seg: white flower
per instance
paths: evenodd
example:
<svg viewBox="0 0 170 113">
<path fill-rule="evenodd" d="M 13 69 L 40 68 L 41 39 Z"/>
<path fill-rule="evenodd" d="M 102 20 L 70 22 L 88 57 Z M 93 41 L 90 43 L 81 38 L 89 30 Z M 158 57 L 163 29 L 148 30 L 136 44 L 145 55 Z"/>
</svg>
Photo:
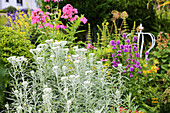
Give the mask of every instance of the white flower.
<svg viewBox="0 0 170 113">
<path fill-rule="evenodd" d="M 37 57 L 37 62 L 41 63 L 45 60 L 44 59 L 43 57 Z"/>
<path fill-rule="evenodd" d="M 93 53 L 90 53 L 89 56 L 92 57 L 96 54 Z"/>
<path fill-rule="evenodd" d="M 76 77 L 75 75 L 75 79 L 80 78 L 80 75 L 77 75 Z"/>
<path fill-rule="evenodd" d="M 120 95 L 120 91 L 118 89 L 116 92 L 116 95 Z"/>
<path fill-rule="evenodd" d="M 23 56 L 19 57 L 17 57 L 17 60 L 22 61 L 28 61 L 26 60 L 28 59 Z"/>
<path fill-rule="evenodd" d="M 102 64 L 102 61 L 98 61 L 95 63 L 99 64 Z"/>
<path fill-rule="evenodd" d="M 55 47 L 50 48 L 54 50 L 54 51 L 59 49 L 61 47 L 59 46 Z"/>
<path fill-rule="evenodd" d="M 122 67 L 122 64 L 118 64 L 118 67 Z"/>
<path fill-rule="evenodd" d="M 80 60 L 76 60 L 72 63 L 76 64 L 80 63 Z"/>
<path fill-rule="evenodd" d="M 68 100 L 67 103 L 67 105 L 71 105 L 72 101 L 70 100 Z"/>
<path fill-rule="evenodd" d="M 8 110 L 9 108 L 9 104 L 5 104 L 5 106 Z"/>
<path fill-rule="evenodd" d="M 35 74 L 34 73 L 34 71 L 30 71 L 31 75 Z"/>
<path fill-rule="evenodd" d="M 87 49 L 83 48 L 79 49 L 77 49 L 77 51 L 86 52 L 87 52 Z"/>
<path fill-rule="evenodd" d="M 62 47 L 66 45 L 67 43 L 67 41 L 60 41 Z"/>
<path fill-rule="evenodd" d="M 11 63 L 14 61 L 16 61 L 16 56 L 12 56 L 6 59 Z"/>
<path fill-rule="evenodd" d="M 62 69 L 64 72 L 66 70 L 66 66 L 63 66 Z"/>
<path fill-rule="evenodd" d="M 43 91 L 45 94 L 53 92 L 52 91 L 52 89 L 50 88 L 45 88 Z"/>
<path fill-rule="evenodd" d="M 22 110 L 22 106 L 18 106 L 17 109 L 18 111 Z"/>
<path fill-rule="evenodd" d="M 103 78 L 99 79 L 102 81 L 105 79 Z"/>
<path fill-rule="evenodd" d="M 23 81 L 22 84 L 25 88 L 27 87 L 28 83 L 27 81 Z"/>
<path fill-rule="evenodd" d="M 91 69 L 90 71 L 86 71 L 85 74 L 85 75 L 90 74 L 94 73 L 93 72 Z"/>
<path fill-rule="evenodd" d="M 44 49 L 48 48 L 48 45 L 46 44 L 40 44 L 36 47 L 38 48 L 42 48 Z"/>
<path fill-rule="evenodd" d="M 84 81 L 84 85 L 86 86 L 90 85 L 90 81 Z"/>
<path fill-rule="evenodd" d="M 70 49 L 67 48 L 63 49 L 63 51 L 68 52 L 69 50 Z"/>
<path fill-rule="evenodd" d="M 53 72 L 57 72 L 58 68 L 58 66 L 54 66 L 53 68 Z"/>
<path fill-rule="evenodd" d="M 76 55 L 72 55 L 73 59 L 77 59 L 79 56 L 77 53 Z"/>
<path fill-rule="evenodd" d="M 60 41 L 59 43 L 56 39 L 55 42 L 53 44 L 54 48 L 56 46 L 60 46 Z"/>
<path fill-rule="evenodd" d="M 36 92 L 34 91 L 32 93 L 34 97 L 36 94 Z"/>
<path fill-rule="evenodd" d="M 68 92 L 68 88 L 64 88 L 63 92 L 64 90 L 64 93 L 66 93 Z"/>
<path fill-rule="evenodd" d="M 44 42 L 48 43 L 48 44 L 53 42 L 53 39 L 49 39 L 51 40 L 47 40 Z"/>
<path fill-rule="evenodd" d="M 19 94 L 19 92 L 20 91 L 16 90 L 14 92 L 15 95 Z"/>
<path fill-rule="evenodd" d="M 61 77 L 61 81 L 69 80 L 68 79 L 68 77 Z"/>
<path fill-rule="evenodd" d="M 75 75 L 70 75 L 69 77 L 70 79 L 74 79 L 75 77 Z"/>
<path fill-rule="evenodd" d="M 74 46 L 73 48 L 74 50 L 78 49 L 78 46 Z"/>
</svg>

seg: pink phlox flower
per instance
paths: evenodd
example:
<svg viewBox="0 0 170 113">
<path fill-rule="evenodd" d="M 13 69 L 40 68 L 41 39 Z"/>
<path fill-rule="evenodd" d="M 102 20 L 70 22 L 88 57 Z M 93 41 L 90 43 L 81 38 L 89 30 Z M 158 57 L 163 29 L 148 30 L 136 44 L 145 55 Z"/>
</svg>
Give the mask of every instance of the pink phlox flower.
<svg viewBox="0 0 170 113">
<path fill-rule="evenodd" d="M 49 12 L 45 12 L 47 16 L 48 15 L 51 14 Z"/>
<path fill-rule="evenodd" d="M 82 21 L 85 25 L 87 23 L 87 19 L 84 17 L 79 20 Z"/>
<path fill-rule="evenodd" d="M 101 61 L 106 61 L 108 60 L 103 58 L 101 59 L 99 60 Z"/>
<path fill-rule="evenodd" d="M 76 14 L 74 17 L 69 20 L 72 21 L 73 21 L 77 19 L 78 17 Z"/>
<path fill-rule="evenodd" d="M 50 28 L 53 29 L 53 25 L 50 24 Z"/>
<path fill-rule="evenodd" d="M 88 43 L 86 48 L 89 49 L 91 48 L 91 43 Z"/>
<path fill-rule="evenodd" d="M 43 26 L 41 25 L 39 25 L 39 29 L 43 28 Z"/>
<path fill-rule="evenodd" d="M 54 27 L 56 28 L 54 29 L 61 29 L 59 28 L 64 29 L 68 28 L 64 25 L 58 25 Z"/>
<path fill-rule="evenodd" d="M 47 23 L 43 26 L 47 27 L 51 25 L 50 23 Z"/>
</svg>

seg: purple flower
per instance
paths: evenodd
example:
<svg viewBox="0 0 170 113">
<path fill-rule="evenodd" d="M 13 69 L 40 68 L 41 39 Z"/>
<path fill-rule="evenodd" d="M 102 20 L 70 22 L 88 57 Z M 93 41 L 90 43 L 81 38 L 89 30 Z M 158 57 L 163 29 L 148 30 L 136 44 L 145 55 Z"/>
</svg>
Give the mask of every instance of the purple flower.
<svg viewBox="0 0 170 113">
<path fill-rule="evenodd" d="M 100 61 L 107 61 L 107 59 L 102 59 L 104 58 L 100 59 Z"/>
<path fill-rule="evenodd" d="M 130 54 L 132 51 L 132 49 L 130 47 L 129 50 Z"/>
<path fill-rule="evenodd" d="M 117 53 L 121 53 L 123 51 L 119 50 L 118 49 Z"/>
<path fill-rule="evenodd" d="M 117 64 L 120 64 L 120 61 L 117 61 Z"/>
<path fill-rule="evenodd" d="M 127 70 L 129 66 L 126 66 L 125 69 Z"/>
<path fill-rule="evenodd" d="M 137 51 L 137 47 L 135 45 L 133 48 L 133 51 Z"/>
<path fill-rule="evenodd" d="M 132 73 L 134 69 L 132 68 L 134 67 L 130 67 L 130 70 Z"/>
<path fill-rule="evenodd" d="M 137 67 L 135 64 L 131 65 L 135 68 Z"/>
<path fill-rule="evenodd" d="M 135 62 L 135 59 L 132 59 L 132 62 Z"/>
<path fill-rule="evenodd" d="M 113 45 L 111 46 L 115 45 L 115 41 L 113 40 L 111 40 L 110 43 L 110 45 Z"/>
<path fill-rule="evenodd" d="M 118 39 L 116 42 L 117 45 L 120 45 L 120 41 Z"/>
<path fill-rule="evenodd" d="M 129 62 L 127 59 L 126 61 L 127 65 Z"/>
<path fill-rule="evenodd" d="M 128 45 L 124 45 L 124 48 L 128 48 Z"/>
<path fill-rule="evenodd" d="M 114 46 L 110 49 L 116 49 L 116 45 L 112 45 Z"/>
<path fill-rule="evenodd" d="M 133 42 L 137 42 L 137 37 L 135 35 L 133 38 Z"/>
<path fill-rule="evenodd" d="M 112 54 L 113 59 L 116 55 L 115 52 L 114 54 Z"/>
<path fill-rule="evenodd" d="M 128 60 L 131 60 L 129 57 Z"/>
<path fill-rule="evenodd" d="M 148 55 L 150 53 L 146 52 L 145 51 L 145 55 Z"/>
<path fill-rule="evenodd" d="M 123 33 L 122 35 L 123 39 L 126 39 L 126 33 Z"/>
<path fill-rule="evenodd" d="M 133 46 L 129 45 L 128 44 L 128 48 L 131 48 Z"/>
<path fill-rule="evenodd" d="M 139 66 L 138 67 L 141 71 L 141 66 Z"/>
<path fill-rule="evenodd" d="M 130 77 L 134 77 L 133 76 L 130 72 Z"/>
<path fill-rule="evenodd" d="M 138 73 L 141 73 L 141 71 L 138 71 Z"/>
<path fill-rule="evenodd" d="M 126 70 L 122 71 L 125 73 L 128 71 Z"/>
<path fill-rule="evenodd" d="M 128 40 L 127 38 L 126 43 L 128 43 L 129 45 L 130 42 L 129 38 Z"/>
<path fill-rule="evenodd" d="M 124 49 L 124 45 L 122 43 L 120 46 L 120 49 Z"/>
<path fill-rule="evenodd" d="M 111 66 L 118 67 L 118 64 L 116 64 L 114 65 Z"/>
<path fill-rule="evenodd" d="M 126 48 L 122 51 L 124 52 L 128 52 L 128 49 Z"/>
<path fill-rule="evenodd" d="M 132 55 L 132 53 L 129 54 L 130 58 L 134 57 Z"/>
<path fill-rule="evenodd" d="M 147 75 L 146 75 L 147 77 L 149 76 Z"/>
<path fill-rule="evenodd" d="M 147 62 L 149 59 L 146 59 Z"/>
<path fill-rule="evenodd" d="M 137 44 L 132 44 L 133 46 L 137 46 Z"/>
<path fill-rule="evenodd" d="M 115 64 L 117 62 L 113 60 L 112 63 Z"/>
<path fill-rule="evenodd" d="M 138 62 L 136 62 L 136 65 L 140 65 L 140 63 Z"/>
<path fill-rule="evenodd" d="M 117 56 L 121 56 L 121 54 L 117 54 Z"/>
<path fill-rule="evenodd" d="M 137 53 L 135 53 L 136 57 L 139 58 L 141 56 Z"/>
</svg>

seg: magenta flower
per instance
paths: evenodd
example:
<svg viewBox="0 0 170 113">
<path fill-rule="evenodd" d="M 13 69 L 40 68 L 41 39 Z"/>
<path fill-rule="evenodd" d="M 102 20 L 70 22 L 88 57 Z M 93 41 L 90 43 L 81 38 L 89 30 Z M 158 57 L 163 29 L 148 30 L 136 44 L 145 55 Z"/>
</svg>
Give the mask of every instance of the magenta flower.
<svg viewBox="0 0 170 113">
<path fill-rule="evenodd" d="M 132 49 L 130 47 L 129 50 L 130 54 L 132 51 Z"/>
<path fill-rule="evenodd" d="M 84 17 L 79 20 L 82 21 L 85 25 L 87 23 L 87 19 Z"/>
<path fill-rule="evenodd" d="M 112 63 L 115 64 L 117 62 L 113 60 Z"/>
<path fill-rule="evenodd" d="M 125 73 L 128 71 L 126 70 L 122 71 Z"/>
<path fill-rule="evenodd" d="M 128 49 L 126 48 L 122 51 L 124 52 L 128 52 Z"/>
<path fill-rule="evenodd" d="M 133 42 L 137 42 L 137 37 L 135 35 L 133 38 Z"/>
<path fill-rule="evenodd" d="M 107 61 L 107 59 L 102 59 L 104 58 L 100 59 L 100 61 Z"/>
<path fill-rule="evenodd" d="M 73 6 L 69 4 L 67 4 L 66 6 L 63 7 L 62 12 L 63 12 L 63 15 L 61 16 L 61 18 L 67 19 L 70 18 L 71 19 L 70 21 L 76 20 L 75 19 L 78 19 L 76 18 L 77 16 L 75 16 L 72 18 L 72 17 L 74 14 L 77 14 L 78 12 L 77 9 L 73 8 Z M 72 18 L 72 19 L 71 18 Z"/>
<path fill-rule="evenodd" d="M 64 25 L 56 25 L 55 28 L 56 30 L 62 28 L 60 29 L 65 29 L 68 28 Z"/>
<path fill-rule="evenodd" d="M 137 53 L 135 53 L 136 57 L 139 58 L 141 56 Z"/>
<path fill-rule="evenodd" d="M 116 42 L 117 45 L 120 45 L 120 41 L 118 39 Z"/>
<path fill-rule="evenodd" d="M 91 48 L 91 43 L 88 43 L 86 48 L 89 49 Z"/>
<path fill-rule="evenodd" d="M 69 20 L 72 21 L 73 21 L 77 19 L 78 17 L 76 14 L 74 17 Z"/>
<path fill-rule="evenodd" d="M 148 55 L 150 53 L 146 52 L 145 51 L 145 55 Z"/>
<path fill-rule="evenodd" d="M 120 49 L 124 49 L 124 45 L 122 43 L 120 46 Z"/>
<path fill-rule="evenodd" d="M 117 49 L 116 46 L 117 45 L 112 45 L 114 46 L 110 49 Z"/>
<path fill-rule="evenodd" d="M 38 28 L 40 29 L 44 27 L 42 25 L 41 26 L 40 24 Z"/>
<path fill-rule="evenodd" d="M 117 54 L 117 56 L 121 56 L 121 54 Z"/>
<path fill-rule="evenodd" d="M 47 23 L 43 26 L 47 27 L 51 25 L 50 23 Z"/>
<path fill-rule="evenodd" d="M 136 65 L 140 65 L 140 63 L 138 62 L 136 62 Z"/>
<path fill-rule="evenodd" d="M 137 44 L 132 44 L 133 46 L 137 46 Z"/>
<path fill-rule="evenodd" d="M 123 39 L 126 39 L 126 33 L 123 33 L 122 35 Z"/>
<path fill-rule="evenodd" d="M 117 67 L 118 67 L 118 66 L 117 62 L 114 66 L 113 64 L 112 66 Z"/>
<path fill-rule="evenodd" d="M 110 45 L 114 46 L 115 45 L 115 41 L 113 40 L 111 40 L 110 43 Z"/>
<path fill-rule="evenodd" d="M 130 72 L 130 77 L 134 77 L 133 76 Z"/>
<path fill-rule="evenodd" d="M 117 53 L 121 53 L 123 51 L 119 50 L 118 49 Z"/>
<path fill-rule="evenodd" d="M 127 59 L 126 61 L 127 65 L 129 62 Z"/>
<path fill-rule="evenodd" d="M 132 53 L 129 54 L 130 58 L 134 57 L 132 55 Z"/>
<path fill-rule="evenodd" d="M 128 45 L 124 45 L 124 48 L 128 48 Z"/>
<path fill-rule="evenodd" d="M 53 25 L 50 24 L 50 28 L 53 29 Z"/>
<path fill-rule="evenodd" d="M 132 68 L 134 67 L 130 67 L 130 70 L 132 73 L 134 69 Z"/>
<path fill-rule="evenodd" d="M 129 45 L 130 42 L 129 38 L 128 40 L 127 38 L 126 43 L 128 43 Z"/>
<path fill-rule="evenodd" d="M 45 12 L 46 16 L 47 15 L 51 14 L 49 12 Z"/>
<path fill-rule="evenodd" d="M 135 46 L 133 46 L 133 51 L 137 51 L 137 47 Z"/>
</svg>

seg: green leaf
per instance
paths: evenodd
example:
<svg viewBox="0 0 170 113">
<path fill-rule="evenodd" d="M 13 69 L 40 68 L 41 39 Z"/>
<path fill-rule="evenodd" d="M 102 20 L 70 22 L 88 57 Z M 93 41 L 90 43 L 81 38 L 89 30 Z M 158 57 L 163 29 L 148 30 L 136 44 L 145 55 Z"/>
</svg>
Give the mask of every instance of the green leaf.
<svg viewBox="0 0 170 113">
<path fill-rule="evenodd" d="M 164 64 L 167 60 L 168 59 L 161 59 Z"/>
</svg>

